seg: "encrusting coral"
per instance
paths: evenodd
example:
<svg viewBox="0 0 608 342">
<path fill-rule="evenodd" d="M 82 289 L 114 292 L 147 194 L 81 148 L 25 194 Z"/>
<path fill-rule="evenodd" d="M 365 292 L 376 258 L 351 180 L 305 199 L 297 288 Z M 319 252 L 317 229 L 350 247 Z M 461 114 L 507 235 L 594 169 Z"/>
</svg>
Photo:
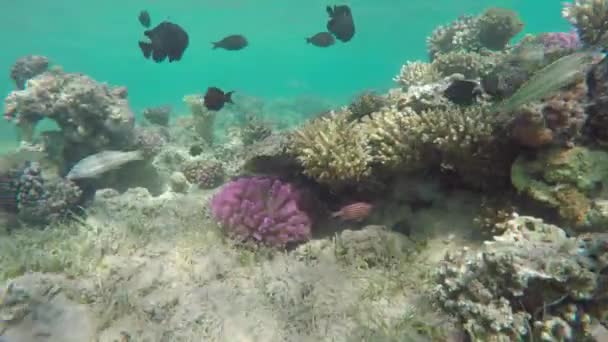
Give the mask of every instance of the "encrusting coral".
<svg viewBox="0 0 608 342">
<path fill-rule="evenodd" d="M 28 55 L 18 59 L 11 68 L 10 73 L 10 78 L 14 81 L 15 85 L 18 90 L 24 90 L 26 81 L 48 70 L 49 63 L 49 59 L 44 56 L 32 55 Z"/>
<path fill-rule="evenodd" d="M 209 145 L 213 145 L 214 139 L 214 125 L 216 116 L 215 112 L 208 110 L 204 105 L 204 100 L 202 95 L 196 94 L 194 95 L 187 95 L 183 99 L 190 109 L 194 122 L 195 131 L 203 141 Z"/>
<path fill-rule="evenodd" d="M 369 143 L 369 136 L 358 123 L 350 120 L 351 114 L 347 109 L 337 112 L 332 112 L 329 117 L 315 118 L 293 133 L 290 143 L 289 149 L 304 168 L 303 173 L 321 183 L 332 185 L 342 185 L 353 184 L 366 178 L 370 175 L 372 158 Z"/>
<path fill-rule="evenodd" d="M 576 0 L 573 2 L 565 2 L 562 12 L 562 16 L 568 20 L 576 29 L 581 40 L 586 45 L 592 47 L 605 47 L 608 43 L 608 0 Z"/>
<path fill-rule="evenodd" d="M 606 295 L 599 269 L 605 269 L 606 265 L 592 265 L 596 259 L 605 260 L 606 250 L 598 251 L 574 238 L 569 238 L 563 230 L 556 226 L 545 224 L 542 220 L 530 217 L 520 216 L 503 223 L 503 234 L 486 243 L 479 252 L 466 250 L 448 255 L 435 274 L 438 284 L 435 289 L 435 298 L 445 311 L 454 315 L 460 320 L 473 341 L 517 341 L 530 339 L 546 341 L 582 341 L 591 340 L 590 323 L 603 318 L 585 310 L 588 306 L 605 307 L 605 302 L 597 299 Z M 546 331 L 548 326 L 554 325 L 556 319 L 567 327 L 568 336 L 560 336 L 559 331 Z M 597 235 L 593 237 L 605 243 L 606 239 Z M 559 339 L 547 339 L 552 334 Z"/>
<path fill-rule="evenodd" d="M 215 161 L 195 160 L 185 164 L 182 171 L 186 178 L 190 183 L 198 185 L 201 189 L 211 189 L 216 187 L 224 181 L 225 175 L 225 170 L 221 163 Z"/>
<path fill-rule="evenodd" d="M 291 184 L 267 177 L 244 177 L 225 184 L 211 200 L 211 207 L 213 215 L 222 225 L 228 235 L 240 241 L 253 241 L 276 247 L 284 247 L 289 244 L 308 241 L 311 237 L 311 227 L 312 223 L 307 213 L 302 210 L 303 194 Z"/>
</svg>

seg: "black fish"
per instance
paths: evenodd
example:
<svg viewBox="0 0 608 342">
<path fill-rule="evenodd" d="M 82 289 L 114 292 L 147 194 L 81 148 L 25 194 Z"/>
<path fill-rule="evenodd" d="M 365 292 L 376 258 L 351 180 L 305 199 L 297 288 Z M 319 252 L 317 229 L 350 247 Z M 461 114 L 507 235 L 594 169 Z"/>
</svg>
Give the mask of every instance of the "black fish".
<svg viewBox="0 0 608 342">
<path fill-rule="evenodd" d="M 244 48 L 248 45 L 248 41 L 244 36 L 240 35 L 230 35 L 217 42 L 212 42 L 213 46 L 213 49 L 220 48 L 227 50 L 233 50 L 231 51 L 239 50 Z"/>
<path fill-rule="evenodd" d="M 338 39 L 343 42 L 347 42 L 351 40 L 355 33 L 355 28 L 353 19 L 350 7 L 346 5 L 335 5 L 332 7 L 327 5 L 326 10 L 330 18 L 327 24 L 327 29 Z"/>
<path fill-rule="evenodd" d="M 476 98 L 480 93 L 479 85 L 477 82 L 470 80 L 454 80 L 443 92 L 444 96 L 454 103 L 460 105 L 472 105 Z"/>
<path fill-rule="evenodd" d="M 139 15 L 138 17 L 139 21 L 144 27 L 149 28 L 150 26 L 151 20 L 148 11 L 144 10 L 142 10 Z"/>
<path fill-rule="evenodd" d="M 306 42 L 318 47 L 328 47 L 334 44 L 335 40 L 332 34 L 328 32 L 320 32 L 309 38 L 306 38 Z"/>
<path fill-rule="evenodd" d="M 217 111 L 223 108 L 225 103 L 229 103 L 233 104 L 231 97 L 234 91 L 227 92 L 225 93 L 220 89 L 216 87 L 209 87 L 204 97 L 204 104 L 206 108 L 213 111 Z"/>
<path fill-rule="evenodd" d="M 188 46 L 189 40 L 188 34 L 178 25 L 167 21 L 164 21 L 153 29 L 145 31 L 144 34 L 149 38 L 151 42 L 139 42 L 139 46 L 145 58 L 148 59 L 152 56 L 153 60 L 158 63 L 163 62 L 168 56 L 169 62 L 177 61 L 181 60 L 183 54 Z"/>
</svg>

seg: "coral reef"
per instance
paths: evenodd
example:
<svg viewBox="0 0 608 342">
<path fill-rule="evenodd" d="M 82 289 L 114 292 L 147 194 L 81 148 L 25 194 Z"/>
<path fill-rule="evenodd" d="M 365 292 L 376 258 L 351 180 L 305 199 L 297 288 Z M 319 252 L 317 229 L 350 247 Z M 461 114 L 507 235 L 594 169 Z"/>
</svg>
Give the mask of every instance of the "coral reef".
<svg viewBox="0 0 608 342">
<path fill-rule="evenodd" d="M 171 105 L 166 105 L 162 106 L 146 108 L 143 111 L 143 115 L 146 120 L 152 124 L 163 126 L 168 126 L 172 109 Z"/>
<path fill-rule="evenodd" d="M 182 171 L 186 178 L 190 183 L 198 185 L 201 189 L 211 189 L 220 185 L 224 180 L 225 176 L 225 172 L 224 168 L 220 162 L 203 160 L 194 160 L 184 165 Z"/>
<path fill-rule="evenodd" d="M 272 129 L 270 123 L 264 121 L 253 115 L 246 115 L 246 123 L 241 127 L 240 132 L 240 137 L 244 145 L 250 145 L 258 141 L 260 141 L 271 135 Z"/>
<path fill-rule="evenodd" d="M 32 55 L 28 55 L 18 59 L 11 68 L 10 73 L 10 78 L 14 81 L 15 85 L 18 90 L 24 90 L 25 88 L 26 81 L 48 70 L 49 63 L 49 59 L 44 56 Z"/>
<path fill-rule="evenodd" d="M 214 141 L 214 128 L 216 113 L 212 111 L 207 110 L 204 104 L 204 100 L 203 95 L 199 94 L 187 95 L 183 99 L 190 109 L 191 114 L 194 120 L 194 126 L 195 130 L 202 141 L 211 146 Z"/>
<path fill-rule="evenodd" d="M 431 63 L 429 63 L 418 61 L 407 61 L 401 68 L 399 74 L 394 77 L 393 81 L 400 85 L 405 90 L 413 85 L 418 86 L 434 82 L 440 80 L 440 75 Z"/>
<path fill-rule="evenodd" d="M 576 29 L 581 41 L 586 45 L 591 47 L 596 46 L 603 47 L 608 44 L 608 1 L 604 0 L 575 0 L 572 2 L 564 2 L 564 6 L 562 12 L 562 16 L 568 20 Z"/>
<path fill-rule="evenodd" d="M 227 184 L 214 196 L 211 202 L 212 213 L 231 237 L 243 241 L 251 240 L 272 246 L 283 247 L 288 244 L 306 241 L 311 238 L 311 221 L 309 217 L 301 208 L 302 195 L 294 186 L 288 183 L 284 183 L 276 179 L 260 177 L 239 178 Z"/>
<path fill-rule="evenodd" d="M 459 318 L 473 341 L 502 341 L 525 340 L 530 338 L 546 340 L 548 333 L 546 328 L 558 321 L 570 335 L 561 337 L 557 334 L 558 340 L 586 340 L 590 338 L 589 322 L 599 319 L 584 309 L 588 304 L 603 305 L 597 300 L 602 294 L 602 278 L 596 271 L 584 265 L 595 258 L 588 255 L 594 253 L 587 246 L 579 244 L 576 238 L 568 238 L 564 231 L 539 219 L 523 216 L 514 218 L 504 223 L 504 233 L 485 245 L 479 252 L 466 250 L 448 255 L 436 273 L 437 285 L 435 291 L 436 299 L 443 309 Z M 580 315 L 573 314 L 573 310 L 580 311 Z M 603 258 L 606 251 L 602 251 L 599 256 Z"/>
<path fill-rule="evenodd" d="M 142 151 L 145 158 L 147 159 L 151 159 L 158 154 L 162 150 L 164 146 L 168 141 L 169 137 L 167 132 L 161 129 L 157 129 L 153 127 L 135 127 L 133 135 L 134 135 L 134 148 Z"/>
<path fill-rule="evenodd" d="M 36 162 L 32 162 L 21 171 L 14 179 L 14 185 L 16 192 L 18 219 L 28 223 L 44 225 L 54 221 L 63 219 L 69 215 L 80 204 L 81 200 L 82 192 L 78 186 L 70 181 L 59 178 L 48 177 L 44 177 L 42 171 L 40 164 Z"/>
<path fill-rule="evenodd" d="M 383 96 L 379 95 L 372 91 L 367 91 L 358 95 L 349 105 L 348 110 L 351 114 L 351 120 L 359 120 L 368 115 L 379 110 L 387 104 L 386 100 Z"/>
<path fill-rule="evenodd" d="M 127 100 L 127 90 L 123 87 L 110 88 L 106 85 L 98 82 L 83 74 L 54 71 L 41 74 L 27 81 L 27 89 L 10 92 L 5 101 L 5 117 L 12 118 L 18 127 L 28 133 L 24 138 L 31 141 L 34 126 L 41 120 L 47 118 L 56 122 L 62 131 L 66 149 L 70 149 L 69 153 L 64 152 L 64 156 L 76 160 L 85 155 L 107 149 L 119 149 L 131 143 L 134 117 Z"/>
<path fill-rule="evenodd" d="M 432 64 L 433 68 L 443 77 L 449 76 L 453 74 L 461 74 L 468 78 L 472 79 L 484 76 L 491 72 L 494 68 L 500 55 L 494 54 L 487 54 L 483 55 L 475 52 L 457 51 L 437 55 Z"/>
<path fill-rule="evenodd" d="M 335 185 L 353 184 L 367 178 L 371 172 L 370 163 L 372 159 L 368 142 L 369 136 L 356 122 L 350 121 L 351 114 L 347 109 L 339 112 L 334 112 L 328 117 L 314 119 L 293 133 L 289 148 L 304 168 L 304 174 L 314 179 L 320 183 Z"/>
<path fill-rule="evenodd" d="M 586 134 L 595 141 L 603 145 L 608 144 L 608 76 L 608 58 L 604 58 L 603 60 L 591 67 L 587 75 L 586 82 L 588 93 L 588 105 L 586 109 L 588 116 L 584 129 Z"/>
<path fill-rule="evenodd" d="M 522 30 L 524 25 L 517 13 L 509 9 L 493 7 L 486 10 L 478 19 L 479 33 L 479 40 L 482 45 L 492 50 L 501 50 L 505 48 L 511 39 L 515 36 Z"/>
<path fill-rule="evenodd" d="M 576 228 L 588 228 L 597 224 L 603 214 L 594 210 L 592 198 L 601 189 L 606 187 L 605 181 L 608 176 L 608 153 L 600 150 L 590 150 L 584 147 L 578 146 L 573 148 L 553 148 L 539 151 L 534 159 L 530 159 L 525 155 L 519 156 L 512 166 L 511 173 L 512 184 L 519 192 L 551 208 L 555 208 L 562 219 L 568 224 Z"/>
</svg>

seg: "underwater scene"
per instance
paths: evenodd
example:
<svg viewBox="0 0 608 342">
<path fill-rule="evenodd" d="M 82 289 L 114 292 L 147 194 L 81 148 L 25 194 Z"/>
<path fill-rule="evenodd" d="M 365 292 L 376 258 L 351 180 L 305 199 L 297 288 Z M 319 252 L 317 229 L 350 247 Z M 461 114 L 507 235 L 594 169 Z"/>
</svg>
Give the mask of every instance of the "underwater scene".
<svg viewBox="0 0 608 342">
<path fill-rule="evenodd" d="M 5 41 L 0 64 L 7 76 L 1 83 L 3 116 L 0 126 L 0 342 L 361 342 L 469 342 L 608 342 L 608 0 L 416 1 L 379 0 L 332 3 L 318 1 L 152 0 L 94 2 L 22 0 L 5 3 L 0 14 L 0 40 Z"/>
</svg>

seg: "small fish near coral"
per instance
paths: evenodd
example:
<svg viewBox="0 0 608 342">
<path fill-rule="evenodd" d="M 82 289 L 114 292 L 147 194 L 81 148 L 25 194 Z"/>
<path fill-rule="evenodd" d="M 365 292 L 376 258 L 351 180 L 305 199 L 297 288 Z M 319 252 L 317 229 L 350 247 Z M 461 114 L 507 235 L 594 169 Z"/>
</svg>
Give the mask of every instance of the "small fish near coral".
<svg viewBox="0 0 608 342">
<path fill-rule="evenodd" d="M 329 6 L 326 7 L 326 10 L 330 18 L 328 21 L 326 26 L 328 31 L 332 33 L 337 39 L 343 42 L 347 42 L 351 40 L 355 33 L 355 26 L 350 7 L 346 5 L 334 5 L 333 7 Z"/>
<path fill-rule="evenodd" d="M 234 104 L 231 97 L 234 91 L 225 92 L 220 89 L 216 87 L 209 87 L 204 97 L 204 104 L 207 109 L 213 111 L 218 111 L 222 109 L 225 103 L 229 103 Z"/>
<path fill-rule="evenodd" d="M 212 48 L 215 49 L 219 48 L 231 51 L 235 51 L 240 50 L 248 46 L 248 40 L 242 35 L 236 34 L 234 35 L 230 35 L 216 42 L 212 42 Z"/>
<path fill-rule="evenodd" d="M 338 218 L 343 221 L 351 221 L 360 222 L 366 219 L 370 214 L 373 208 L 371 204 L 364 202 L 357 202 L 346 205 L 336 212 L 332 213 L 332 218 Z"/>
<path fill-rule="evenodd" d="M 140 24 L 146 28 L 149 28 L 151 24 L 151 21 L 150 16 L 147 10 L 142 10 L 139 15 L 138 18 Z"/>
<path fill-rule="evenodd" d="M 164 21 L 151 30 L 145 30 L 144 35 L 150 39 L 150 42 L 139 42 L 139 46 L 145 58 L 149 60 L 151 56 L 155 63 L 163 62 L 164 60 L 168 58 L 169 62 L 180 61 L 185 51 L 189 44 L 189 37 L 186 31 L 178 25 L 167 21 Z"/>
<path fill-rule="evenodd" d="M 315 46 L 320 47 L 327 47 L 332 46 L 335 42 L 335 40 L 332 34 L 328 32 L 321 32 L 311 36 L 313 37 L 306 38 L 306 42 Z"/>
</svg>

